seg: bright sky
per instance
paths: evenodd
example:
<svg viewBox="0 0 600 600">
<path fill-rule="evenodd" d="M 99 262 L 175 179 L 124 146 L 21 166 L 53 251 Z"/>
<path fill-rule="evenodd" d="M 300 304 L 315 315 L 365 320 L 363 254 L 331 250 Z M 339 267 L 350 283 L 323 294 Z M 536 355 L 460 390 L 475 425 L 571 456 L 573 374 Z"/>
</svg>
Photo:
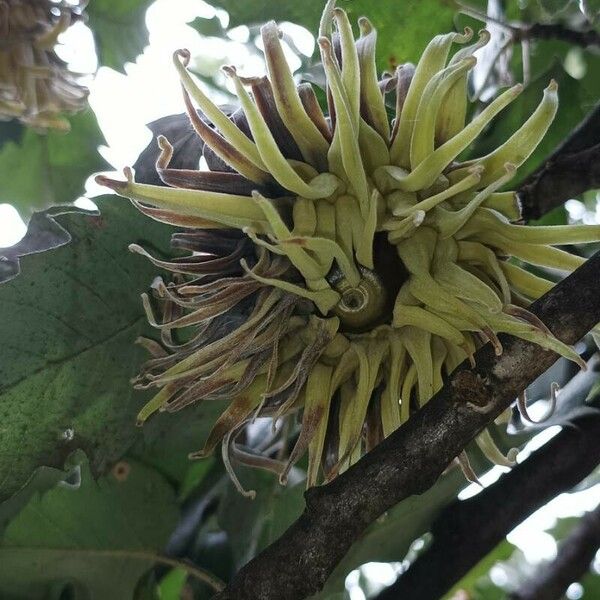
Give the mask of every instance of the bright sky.
<svg viewBox="0 0 600 600">
<path fill-rule="evenodd" d="M 245 43 L 250 38 L 247 27 L 239 27 L 230 32 L 228 40 L 202 37 L 186 23 L 197 17 L 210 19 L 216 15 L 225 27 L 229 16 L 223 11 L 218 11 L 201 0 L 178 0 L 175 12 L 172 0 L 156 0 L 147 11 L 146 22 L 149 32 L 149 45 L 135 63 L 126 64 L 124 74 L 102 66 L 94 78 L 89 77 L 86 82 L 90 90 L 90 102 L 107 142 L 99 151 L 117 171 L 132 164 L 152 137 L 145 124 L 164 115 L 183 112 L 179 83 L 170 59 L 174 50 L 185 47 L 197 58 L 194 68 L 210 76 L 223 64 L 235 63 L 243 75 L 256 75 L 265 72 L 261 53 L 250 53 Z M 575 494 L 563 494 L 533 515 L 510 534 L 509 541 L 521 548 L 530 561 L 535 562 L 553 557 L 557 549 L 553 539 L 546 531 L 560 517 L 579 515 L 600 503 L 600 484 Z M 75 72 L 94 73 L 97 63 L 91 34 L 85 25 L 78 23 L 61 36 L 61 54 Z M 14 209 L 8 204 L 0 204 L 0 248 L 16 243 L 25 234 L 25 226 Z M 311 56 L 314 50 L 314 37 L 303 28 L 290 24 L 282 24 L 282 29 L 293 38 L 295 45 L 304 55 Z M 361 572 L 371 580 L 390 584 L 394 579 L 397 568 L 387 564 L 369 563 Z M 572 219 L 600 223 L 600 203 L 595 214 L 587 212 L 581 202 L 572 199 L 566 205 Z M 550 428 L 529 443 L 520 456 L 521 460 L 557 433 L 559 428 Z M 352 600 L 363 600 L 364 596 L 358 584 L 358 570 L 348 577 L 347 587 Z M 493 484 L 506 469 L 495 467 L 481 477 L 484 487 Z M 89 178 L 86 187 L 86 196 L 91 197 L 106 192 Z M 480 492 L 479 486 L 467 485 L 459 497 L 466 498 Z M 287 47 L 286 53 L 293 69 L 299 68 L 301 60 Z M 228 96 L 210 91 L 215 101 L 228 101 Z M 569 598 L 576 600 L 579 596 L 577 587 L 569 589 Z M 93 206 L 89 199 L 81 198 L 76 204 L 88 207 Z M 220 76 L 219 85 L 228 86 L 225 77 Z M 595 562 L 600 573 L 600 558 Z"/>
</svg>

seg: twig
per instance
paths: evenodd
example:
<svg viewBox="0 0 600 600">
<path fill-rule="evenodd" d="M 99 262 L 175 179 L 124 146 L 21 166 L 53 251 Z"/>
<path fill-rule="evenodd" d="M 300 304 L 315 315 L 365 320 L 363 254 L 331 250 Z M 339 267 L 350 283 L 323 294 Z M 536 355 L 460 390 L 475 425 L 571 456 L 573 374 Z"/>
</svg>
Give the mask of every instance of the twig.
<svg viewBox="0 0 600 600">
<path fill-rule="evenodd" d="M 509 532 L 531 514 L 558 494 L 570 489 L 592 472 L 600 460 L 600 445 L 597 441 L 600 434 L 600 410 L 595 414 L 588 414 L 574 419 L 573 426 L 565 427 L 560 433 L 494 484 L 475 496 L 463 501 L 454 501 L 437 516 L 431 528 L 433 539 L 431 544 L 396 582 L 380 594 L 376 600 L 390 600 L 398 598 L 410 598 L 414 600 L 436 600 L 441 597 L 502 541 Z M 589 372 L 581 372 L 574 378 L 578 381 L 573 393 L 580 393 L 582 388 L 588 388 L 597 376 L 600 363 L 597 357 L 589 363 Z M 539 598 L 533 594 L 517 600 Z M 594 404 L 600 408 L 600 397 Z"/>
<path fill-rule="evenodd" d="M 510 23 L 493 17 L 478 9 L 459 1 L 457 4 L 461 12 L 483 22 L 490 22 L 502 28 L 512 39 L 514 43 L 535 39 L 564 41 L 581 47 L 600 46 L 600 33 L 593 29 L 577 30 L 571 29 L 560 23 Z"/>
<path fill-rule="evenodd" d="M 571 583 L 580 579 L 588 570 L 596 552 L 600 545 L 600 505 L 594 510 L 585 515 L 564 542 L 560 545 L 556 559 L 542 569 L 530 580 L 525 583 L 519 591 L 510 595 L 511 600 L 559 600 Z"/>
<path fill-rule="evenodd" d="M 541 166 L 523 181 L 518 190 L 525 220 L 538 218 L 550 210 L 588 190 L 600 187 L 600 104 L 598 104 L 577 127 L 571 134 L 544 162 Z"/>
<path fill-rule="evenodd" d="M 600 35 L 595 29 L 577 30 L 571 29 L 559 23 L 545 24 L 537 23 L 531 24 L 522 24 L 515 26 L 511 26 L 511 32 L 515 42 L 528 41 L 533 39 L 552 40 L 558 40 L 567 42 L 573 45 L 583 47 L 600 46 Z"/>
<path fill-rule="evenodd" d="M 477 366 L 461 365 L 437 394 L 405 424 L 344 473 L 328 485 L 309 489 L 305 494 L 306 508 L 298 520 L 275 542 L 242 569 L 223 592 L 217 595 L 217 599 L 256 600 L 279 599 L 294 600 L 304 598 L 318 591 L 339 561 L 370 523 L 391 507 L 409 496 L 422 493 L 432 485 L 446 467 L 482 429 L 510 405 L 519 392 L 549 368 L 558 358 L 557 354 L 525 341 L 503 336 L 504 353 L 498 358 L 488 344 L 475 354 Z M 546 323 L 558 338 L 573 344 L 600 321 L 600 253 L 598 253 L 533 305 L 530 310 Z M 486 409 L 474 410 L 467 403 Z"/>
</svg>

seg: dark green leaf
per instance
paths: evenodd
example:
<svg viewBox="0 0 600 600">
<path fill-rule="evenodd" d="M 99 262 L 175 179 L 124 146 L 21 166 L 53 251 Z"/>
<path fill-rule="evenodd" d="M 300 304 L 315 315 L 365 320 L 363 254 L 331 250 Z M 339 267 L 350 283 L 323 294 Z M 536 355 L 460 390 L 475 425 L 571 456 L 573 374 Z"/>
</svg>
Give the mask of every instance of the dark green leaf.
<svg viewBox="0 0 600 600">
<path fill-rule="evenodd" d="M 121 0 L 117 2 L 110 0 L 94 0 L 87 6 L 88 23 L 94 35 L 100 64 L 122 72 L 125 63 L 134 61 L 148 43 L 148 34 L 145 22 L 145 14 L 151 0 Z"/>
<path fill-rule="evenodd" d="M 107 164 L 97 151 L 98 146 L 105 142 L 94 115 L 90 109 L 71 117 L 71 131 L 67 134 L 51 131 L 42 134 L 28 128 L 19 142 L 7 142 L 0 150 L 0 201 L 14 205 L 24 219 L 28 220 L 32 212 L 42 210 L 53 205 L 71 203 L 83 193 L 85 181 L 93 172 L 105 169 Z"/>
<path fill-rule="evenodd" d="M 132 450 L 132 454 L 144 462 L 153 466 L 173 481 L 182 485 L 181 494 L 185 495 L 198 483 L 213 465 L 213 460 L 209 458 L 192 462 L 188 457 L 190 453 L 199 450 L 207 437 L 216 419 L 226 409 L 227 401 L 210 401 L 193 406 L 178 413 L 166 413 L 158 415 L 145 424 L 142 430 L 142 437 Z"/>
<path fill-rule="evenodd" d="M 30 500 L 35 494 L 45 492 L 67 476 L 67 472 L 59 469 L 42 466 L 35 470 L 25 485 L 16 493 L 7 500 L 0 504 L 0 533 L 8 523 Z"/>
<path fill-rule="evenodd" d="M 378 63 L 381 69 L 408 61 L 416 61 L 427 44 L 434 35 L 453 30 L 454 3 L 449 0 L 406 0 L 400 3 L 396 0 L 379 0 L 375 2 L 368 0 L 340 0 L 337 5 L 346 9 L 351 20 L 355 22 L 362 15 L 369 18 L 378 31 Z M 313 35 L 317 34 L 319 21 L 324 4 L 324 0 L 306 0 L 299 2 L 290 0 L 277 2 L 270 0 L 254 0 L 250 2 L 241 2 L 237 0 L 216 0 L 211 3 L 228 11 L 230 15 L 230 26 L 262 24 L 270 19 L 281 21 L 290 21 L 306 27 Z"/>
<path fill-rule="evenodd" d="M 210 19 L 198 17 L 187 24 L 203 36 L 223 36 L 223 28 L 218 17 L 215 16 Z"/>
<path fill-rule="evenodd" d="M 238 568 L 247 562 L 260 551 L 280 536 L 301 513 L 304 507 L 303 495 L 305 488 L 305 481 L 285 487 L 281 486 L 276 475 L 268 472 L 241 467 L 237 469 L 239 478 L 247 490 L 256 490 L 255 500 L 243 497 L 230 482 L 219 507 L 219 523 L 228 534 L 233 548 L 235 562 Z M 298 478 L 293 470 L 290 477 L 291 481 Z"/>
<path fill-rule="evenodd" d="M 0 364 L 0 417 L 2 424 L 0 443 L 0 499 L 8 497 L 25 483 L 34 469 L 41 465 L 62 467 L 65 457 L 77 446 L 85 449 L 95 470 L 120 457 L 140 433 L 134 426 L 136 413 L 148 395 L 133 391 L 129 381 L 145 358 L 145 353 L 132 342 L 147 327 L 139 297 L 156 275 L 156 269 L 147 261 L 126 251 L 130 241 L 167 250 L 170 228 L 146 218 L 121 198 L 107 197 L 100 200 L 101 217 L 65 214 L 56 218 L 72 236 L 71 243 L 45 253 L 30 255 L 21 259 L 22 274 L 0 286 L 0 337 L 3 343 L 3 355 Z"/>
<path fill-rule="evenodd" d="M 55 217 L 62 214 L 81 211 L 82 215 L 90 212 L 75 207 L 62 205 L 50 208 L 42 212 L 37 212 L 32 215 L 25 235 L 19 242 L 6 248 L 0 249 L 0 284 L 18 275 L 20 271 L 20 259 L 24 256 L 47 251 L 69 243 L 71 239 L 70 234 L 56 222 Z"/>
<path fill-rule="evenodd" d="M 7 528 L 0 547 L 0 593 L 5 594 L 18 594 L 29 599 L 45 598 L 50 588 L 55 590 L 68 585 L 74 588 L 75 598 L 131 598 L 140 577 L 153 565 L 156 553 L 164 546 L 178 518 L 178 513 L 173 490 L 157 472 L 134 462 L 118 463 L 110 474 L 96 482 L 92 478 L 88 463 L 81 464 L 81 484 L 77 488 L 60 485 L 42 495 L 36 494 Z"/>
<path fill-rule="evenodd" d="M 255 0 L 251 2 L 240 2 L 236 0 L 213 0 L 211 4 L 226 10 L 230 16 L 229 26 L 233 28 L 240 25 L 250 25 L 262 24 L 271 19 L 279 21 L 290 21 L 308 28 L 312 33 L 316 33 L 318 27 L 320 15 L 325 3 L 321 0 L 306 0 L 302 2 L 296 2 L 292 0 L 284 0 L 280 2 L 272 2 L 268 0 Z"/>
<path fill-rule="evenodd" d="M 538 0 L 539 4 L 543 10 L 548 16 L 553 17 L 557 16 L 568 8 L 572 0 Z"/>
</svg>

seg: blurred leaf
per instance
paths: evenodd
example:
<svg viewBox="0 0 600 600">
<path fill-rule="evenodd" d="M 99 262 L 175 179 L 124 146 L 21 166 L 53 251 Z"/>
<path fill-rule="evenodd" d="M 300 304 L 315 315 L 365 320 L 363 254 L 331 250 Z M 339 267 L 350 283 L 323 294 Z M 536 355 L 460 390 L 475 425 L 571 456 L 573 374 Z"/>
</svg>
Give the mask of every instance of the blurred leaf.
<svg viewBox="0 0 600 600">
<path fill-rule="evenodd" d="M 223 28 L 220 20 L 216 15 L 210 19 L 201 17 L 197 17 L 192 21 L 187 24 L 200 34 L 207 37 L 216 36 L 223 36 Z"/>
<path fill-rule="evenodd" d="M 51 131 L 41 134 L 28 127 L 20 142 L 7 142 L 0 150 L 0 202 L 6 202 L 14 205 L 24 219 L 28 220 L 33 212 L 42 210 L 53 205 L 71 203 L 83 194 L 85 181 L 92 173 L 106 168 L 107 164 L 97 151 L 98 146 L 105 142 L 92 110 L 87 110 L 70 117 L 71 131 L 67 134 Z"/>
<path fill-rule="evenodd" d="M 592 600 L 595 598 L 600 598 L 600 577 L 597 573 L 597 571 L 589 572 L 581 581 L 583 588 L 583 598 Z"/>
<path fill-rule="evenodd" d="M 257 24 L 261 25 L 271 19 L 279 21 L 290 21 L 305 27 L 315 34 L 318 27 L 320 16 L 325 3 L 321 0 L 306 0 L 302 2 L 297 2 L 293 0 L 283 0 L 276 3 L 269 0 L 254 0 L 250 2 L 240 2 L 236 0 L 212 0 L 211 4 L 226 10 L 230 16 L 229 27 L 233 28 L 242 25 L 252 26 Z"/>
<path fill-rule="evenodd" d="M 557 542 L 560 542 L 566 538 L 570 534 L 573 529 L 580 521 L 580 517 L 575 517 L 570 517 L 558 518 L 555 525 L 551 528 L 547 530 Z"/>
<path fill-rule="evenodd" d="M 182 502 L 196 489 L 209 473 L 215 464 L 215 457 L 208 457 L 201 460 L 189 461 L 181 482 L 179 490 L 179 497 Z"/>
<path fill-rule="evenodd" d="M 399 4 L 397 0 L 339 0 L 337 5 L 346 10 L 351 20 L 355 22 L 362 16 L 368 17 L 378 31 L 377 55 L 379 67 L 383 69 L 393 65 L 409 61 L 416 62 L 431 38 L 437 34 L 454 30 L 453 21 L 455 6 L 453 0 L 406 0 Z M 225 9 L 230 15 L 230 26 L 262 24 L 271 19 L 279 21 L 290 21 L 306 27 L 313 35 L 317 35 L 318 25 L 325 2 L 321 0 L 305 0 L 301 2 L 290 0 L 275 2 L 271 0 L 254 0 L 250 2 L 241 2 L 237 0 L 214 0 L 211 4 Z"/>
<path fill-rule="evenodd" d="M 18 594 L 31 600 L 46 598 L 49 590 L 68 586 L 74 588 L 74 598 L 132 598 L 135 587 L 142 574 L 153 565 L 156 552 L 165 544 L 178 518 L 178 512 L 173 491 L 158 473 L 134 462 L 118 463 L 110 474 L 95 482 L 85 461 L 81 466 L 81 484 L 76 489 L 60 485 L 42 495 L 36 494 L 7 528 L 0 545 L 0 591 L 4 594 Z"/>
<path fill-rule="evenodd" d="M 7 497 L 22 487 L 34 469 L 41 465 L 61 467 L 66 456 L 75 448 L 85 448 L 94 472 L 121 456 L 139 434 L 134 425 L 136 414 L 147 395 L 133 392 L 130 379 L 137 371 L 146 353 L 132 343 L 147 327 L 139 296 L 156 274 L 156 269 L 147 261 L 127 251 L 128 243 L 136 242 L 166 250 L 171 229 L 143 216 L 125 201 L 114 196 L 100 199 L 101 216 L 83 216 L 79 214 L 64 214 L 54 218 L 71 234 L 72 242 L 42 254 L 29 255 L 21 259 L 22 274 L 0 286 L 0 336 L 3 346 L 0 368 L 0 421 L 3 425 L 0 440 L 0 499 Z"/>
<path fill-rule="evenodd" d="M 476 591 L 476 587 L 482 578 L 485 578 L 491 568 L 498 562 L 508 560 L 516 548 L 514 545 L 504 540 L 467 573 L 445 596 L 443 600 L 451 600 L 457 592 L 461 590 L 467 593 L 469 598 Z"/>
<path fill-rule="evenodd" d="M 579 5 L 580 9 L 589 22 L 593 25 L 597 24 L 600 17 L 600 0 L 579 0 Z"/>
<path fill-rule="evenodd" d="M 556 225 L 564 225 L 568 224 L 568 212 L 564 205 L 560 205 L 549 212 L 543 215 L 541 218 L 534 220 L 528 222 L 529 225 L 537 225 L 541 226 Z"/>
<path fill-rule="evenodd" d="M 175 483 L 182 484 L 185 480 L 188 493 L 191 486 L 198 483 L 214 462 L 212 458 L 192 461 L 187 456 L 192 452 L 199 450 L 207 437 L 216 419 L 225 410 L 228 401 L 201 402 L 177 413 L 163 413 L 148 421 L 142 429 L 142 436 L 131 452 L 135 457 L 156 468 Z M 193 473 L 188 472 L 194 467 Z"/>
<path fill-rule="evenodd" d="M 545 13 L 550 17 L 554 17 L 558 15 L 564 11 L 568 8 L 572 1 L 573 0 L 538 0 L 539 4 Z"/>
<path fill-rule="evenodd" d="M 264 548 L 280 536 L 300 515 L 304 507 L 305 480 L 293 485 L 281 486 L 275 474 L 255 469 L 240 467 L 235 471 L 246 490 L 256 490 L 256 498 L 252 500 L 241 495 L 230 481 L 219 507 L 219 523 L 228 534 L 234 553 L 235 563 L 238 569 Z M 292 471 L 290 481 L 298 480 L 298 476 Z"/>
<path fill-rule="evenodd" d="M 600 55 L 595 52 L 586 51 L 583 55 L 586 70 L 584 76 L 580 81 L 582 97 L 582 108 L 586 113 L 592 110 L 598 104 L 600 96 Z"/>
<path fill-rule="evenodd" d="M 116 2 L 112 0 L 94 0 L 87 6 L 88 24 L 94 35 L 100 64 L 124 72 L 123 66 L 127 62 L 133 62 L 142 52 L 148 41 L 148 33 L 145 23 L 145 13 L 152 0 L 120 0 Z"/>
<path fill-rule="evenodd" d="M 184 569 L 172 569 L 161 579 L 158 587 L 159 589 L 159 598 L 162 600 L 176 600 L 182 597 L 183 591 L 188 578 L 188 575 Z"/>
</svg>

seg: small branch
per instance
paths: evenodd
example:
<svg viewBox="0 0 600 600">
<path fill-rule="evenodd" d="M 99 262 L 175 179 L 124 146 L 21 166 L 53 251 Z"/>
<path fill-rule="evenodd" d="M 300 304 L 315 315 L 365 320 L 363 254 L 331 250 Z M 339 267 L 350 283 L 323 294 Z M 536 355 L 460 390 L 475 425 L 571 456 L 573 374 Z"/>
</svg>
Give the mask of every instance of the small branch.
<svg viewBox="0 0 600 600">
<path fill-rule="evenodd" d="M 591 563 L 600 545 L 600 506 L 585 515 L 564 542 L 560 545 L 556 559 L 541 569 L 539 573 L 523 585 L 518 592 L 511 594 L 511 600 L 560 600 L 570 584 L 580 579 L 589 569 Z"/>
<path fill-rule="evenodd" d="M 600 461 L 600 410 L 577 418 L 565 428 L 560 433 L 494 484 L 473 497 L 463 501 L 454 501 L 437 516 L 431 528 L 433 539 L 431 544 L 396 582 L 381 593 L 376 600 L 390 600 L 398 598 L 410 598 L 414 600 L 436 600 L 441 597 L 501 542 L 510 531 L 530 515 L 560 493 L 567 491 L 591 473 Z M 576 394 L 590 387 L 600 368 L 600 361 L 597 357 L 590 362 L 589 372 L 581 372 L 573 379 Z M 518 600 L 539 598 L 533 594 Z M 600 408 L 600 397 L 594 404 Z"/>
<path fill-rule="evenodd" d="M 600 188 L 600 103 L 586 117 L 571 134 L 544 162 L 540 167 L 525 179 L 519 188 L 518 193 L 522 206 L 524 220 L 537 219 L 552 209 L 590 189 Z"/>
<path fill-rule="evenodd" d="M 595 29 L 579 30 L 571 29 L 559 23 L 545 24 L 537 23 L 531 24 L 521 24 L 517 26 L 511 26 L 512 35 L 515 42 L 520 42 L 524 40 L 538 39 L 547 40 L 559 40 L 581 47 L 600 46 L 600 35 Z"/>
<path fill-rule="evenodd" d="M 508 22 L 495 18 L 476 8 L 463 3 L 457 2 L 461 12 L 485 23 L 490 22 L 502 28 L 511 37 L 513 42 L 517 43 L 534 39 L 564 41 L 577 46 L 583 47 L 600 46 L 600 33 L 591 28 L 583 30 L 571 29 L 560 23 L 530 23 Z"/>
<path fill-rule="evenodd" d="M 475 354 L 477 365 L 474 369 L 463 363 L 452 375 L 441 390 L 405 424 L 344 473 L 327 485 L 309 489 L 305 494 L 306 508 L 298 520 L 276 541 L 239 571 L 225 590 L 216 596 L 219 600 L 274 599 L 299 600 L 317 592 L 340 560 L 369 524 L 387 510 L 409 496 L 422 493 L 433 485 L 444 469 L 483 428 L 505 410 L 519 393 L 557 360 L 559 356 L 534 344 L 507 336 L 501 336 L 505 352 L 498 358 L 488 344 Z M 600 253 L 599 252 L 530 308 L 561 340 L 573 344 L 600 321 Z"/>
</svg>

